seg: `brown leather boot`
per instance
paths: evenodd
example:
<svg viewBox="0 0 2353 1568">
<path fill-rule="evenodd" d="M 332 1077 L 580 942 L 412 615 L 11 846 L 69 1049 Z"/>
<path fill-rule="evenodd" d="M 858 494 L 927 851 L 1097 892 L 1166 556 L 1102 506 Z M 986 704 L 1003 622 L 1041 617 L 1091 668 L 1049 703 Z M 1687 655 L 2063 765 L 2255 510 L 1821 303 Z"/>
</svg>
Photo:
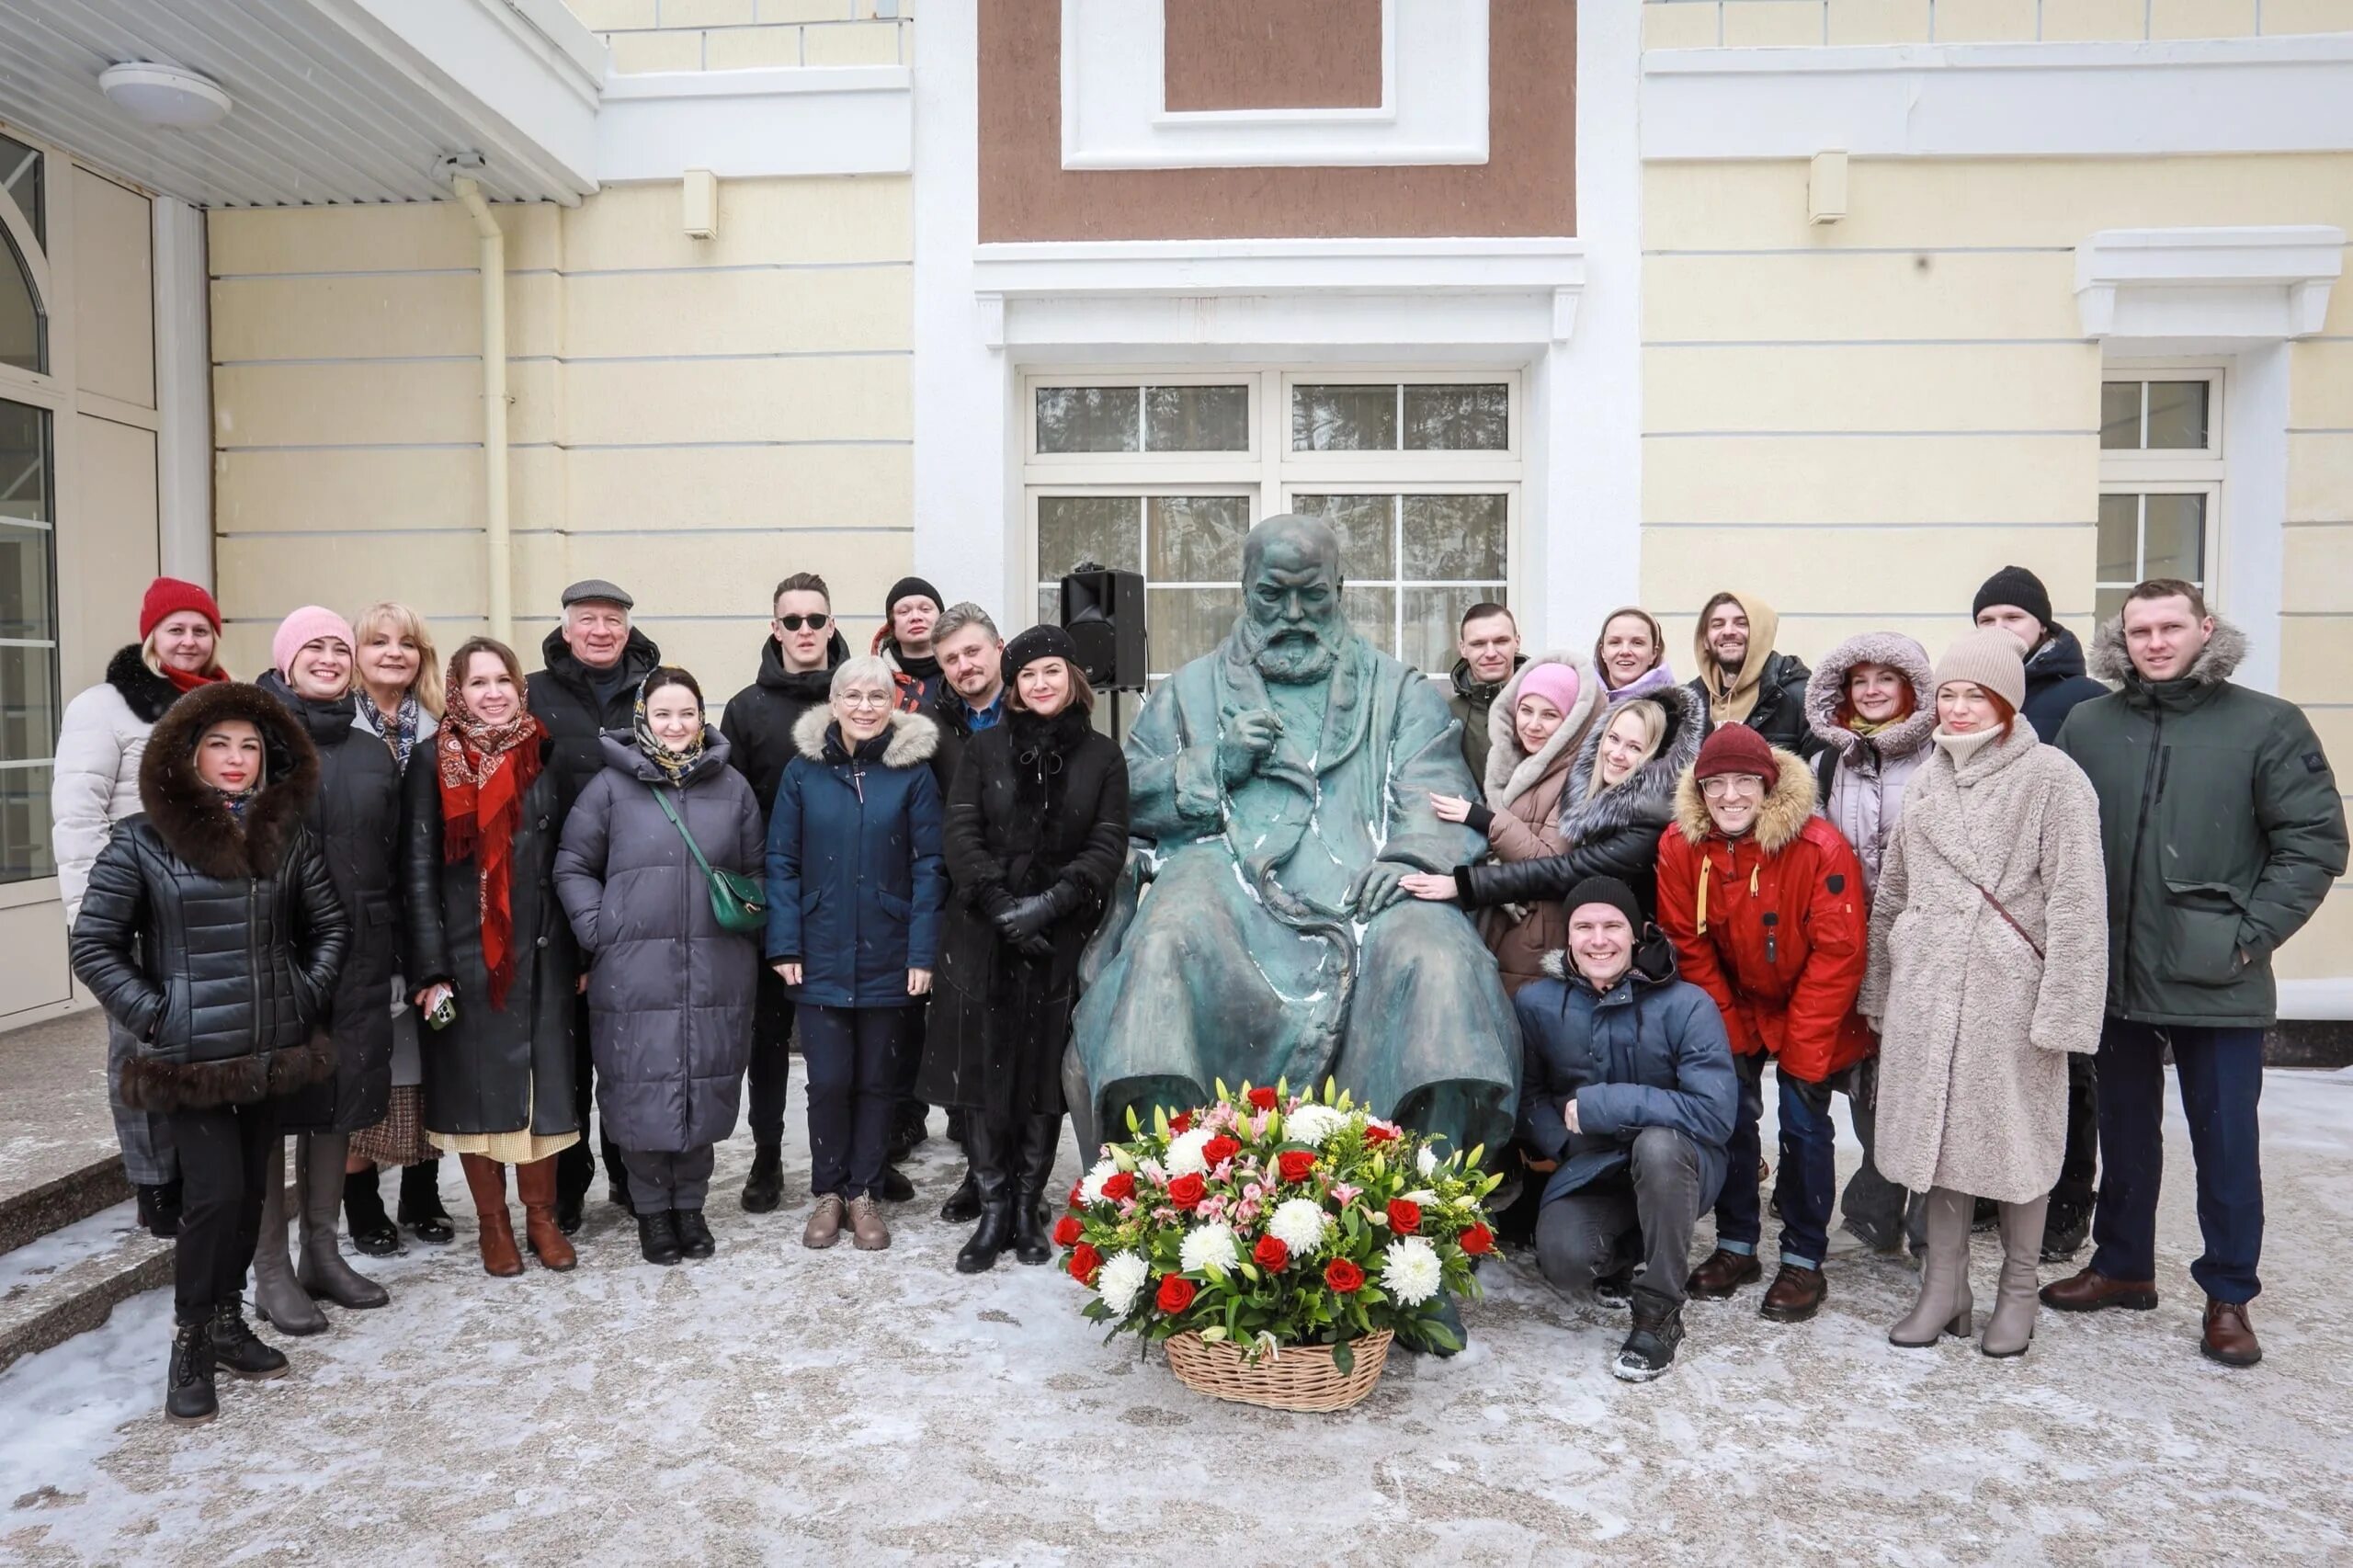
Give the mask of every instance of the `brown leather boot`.
<svg viewBox="0 0 2353 1568">
<path fill-rule="evenodd" d="M 479 1245 L 485 1272 L 497 1277 L 519 1276 L 523 1269 L 507 1207 L 506 1167 L 484 1155 L 461 1154 L 460 1165 L 478 1215 Z"/>
<path fill-rule="evenodd" d="M 2245 1303 L 2227 1302 L 2210 1297 L 2205 1307 L 2201 1352 L 2209 1358 L 2227 1366 L 2243 1367 L 2256 1365 L 2262 1358 L 2262 1348 L 2250 1324 Z"/>
<path fill-rule="evenodd" d="M 1691 1273 L 1687 1283 L 1687 1294 L 1706 1299 L 1722 1299 L 1730 1297 L 1741 1286 L 1761 1278 L 1761 1265 L 1754 1254 L 1738 1254 L 1720 1247 L 1713 1251 Z"/>
<path fill-rule="evenodd" d="M 1774 1321 L 1790 1323 L 1808 1321 L 1815 1315 L 1827 1294 L 1826 1280 L 1821 1270 L 1783 1263 L 1760 1304 L 1760 1315 Z"/>
<path fill-rule="evenodd" d="M 2153 1279 L 2131 1281 L 2114 1279 L 2086 1267 L 2073 1276 L 2043 1287 L 2039 1294 L 2042 1303 L 2057 1311 L 2077 1312 L 2116 1308 L 2138 1311 L 2154 1310 L 2159 1299 Z"/>
<path fill-rule="evenodd" d="M 555 1157 L 550 1157 L 517 1167 L 517 1187 L 525 1208 L 528 1244 L 545 1267 L 554 1271 L 568 1271 L 576 1265 L 576 1253 L 556 1221 L 557 1179 Z"/>
</svg>

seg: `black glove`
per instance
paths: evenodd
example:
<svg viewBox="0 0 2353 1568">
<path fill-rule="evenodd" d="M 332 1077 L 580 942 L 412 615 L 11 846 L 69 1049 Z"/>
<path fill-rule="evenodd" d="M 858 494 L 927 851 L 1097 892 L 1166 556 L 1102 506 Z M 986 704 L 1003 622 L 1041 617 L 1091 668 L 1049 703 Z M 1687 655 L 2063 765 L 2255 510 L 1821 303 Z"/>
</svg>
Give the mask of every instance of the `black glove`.
<svg viewBox="0 0 2353 1568">
<path fill-rule="evenodd" d="M 1042 961 L 1051 960 L 1055 955 L 1052 941 L 1041 933 L 1026 937 L 1014 944 L 1017 951 L 1026 958 L 1035 960 Z"/>
<path fill-rule="evenodd" d="M 1001 924 L 1005 916 L 1013 907 L 1016 902 L 1002 881 L 991 881 L 973 893 L 973 902 L 983 916 L 994 924 Z"/>
<path fill-rule="evenodd" d="M 1017 898 L 1012 901 L 1010 907 L 995 920 L 998 928 L 1009 944 L 1018 946 L 1030 938 L 1040 937 L 1056 917 L 1053 894 L 1044 893 Z"/>
</svg>

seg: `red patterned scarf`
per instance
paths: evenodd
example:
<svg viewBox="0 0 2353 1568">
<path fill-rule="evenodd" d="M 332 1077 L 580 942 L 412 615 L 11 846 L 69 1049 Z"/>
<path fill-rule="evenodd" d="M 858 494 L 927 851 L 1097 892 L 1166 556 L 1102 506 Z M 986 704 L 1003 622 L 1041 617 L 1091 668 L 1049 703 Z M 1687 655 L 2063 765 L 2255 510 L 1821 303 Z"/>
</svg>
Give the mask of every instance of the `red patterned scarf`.
<svg viewBox="0 0 2353 1568">
<path fill-rule="evenodd" d="M 225 670 L 217 667 L 210 673 L 199 673 L 185 671 L 170 665 L 164 665 L 162 674 L 179 694 L 185 695 L 207 685 L 228 681 L 231 677 Z"/>
<path fill-rule="evenodd" d="M 512 982 L 514 966 L 511 902 L 512 838 L 522 813 L 522 801 L 541 769 L 541 742 L 546 733 L 539 720 L 524 709 L 506 725 L 490 725 L 473 715 L 465 701 L 459 681 L 449 682 L 447 713 L 436 736 L 444 831 L 444 859 L 451 864 L 472 857 L 477 864 L 483 955 L 488 974 L 491 1007 L 502 1009 Z"/>
</svg>

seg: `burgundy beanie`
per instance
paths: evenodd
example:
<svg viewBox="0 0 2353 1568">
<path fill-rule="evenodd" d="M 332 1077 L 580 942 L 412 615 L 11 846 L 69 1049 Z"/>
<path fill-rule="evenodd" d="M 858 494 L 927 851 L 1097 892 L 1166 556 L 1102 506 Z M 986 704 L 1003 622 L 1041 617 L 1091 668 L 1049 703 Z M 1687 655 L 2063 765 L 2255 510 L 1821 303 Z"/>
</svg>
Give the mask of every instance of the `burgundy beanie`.
<svg viewBox="0 0 2353 1568">
<path fill-rule="evenodd" d="M 1693 778 L 1699 781 L 1724 775 L 1750 774 L 1763 778 L 1769 785 L 1779 775 L 1779 766 L 1770 744 L 1745 723 L 1730 722 L 1718 725 L 1705 739 L 1693 767 Z"/>
<path fill-rule="evenodd" d="M 221 628 L 221 612 L 211 594 L 199 585 L 175 578 L 159 576 L 152 582 L 143 596 L 140 618 L 140 637 L 142 643 L 162 621 L 181 611 L 197 611 L 205 617 L 217 634 Z"/>
</svg>

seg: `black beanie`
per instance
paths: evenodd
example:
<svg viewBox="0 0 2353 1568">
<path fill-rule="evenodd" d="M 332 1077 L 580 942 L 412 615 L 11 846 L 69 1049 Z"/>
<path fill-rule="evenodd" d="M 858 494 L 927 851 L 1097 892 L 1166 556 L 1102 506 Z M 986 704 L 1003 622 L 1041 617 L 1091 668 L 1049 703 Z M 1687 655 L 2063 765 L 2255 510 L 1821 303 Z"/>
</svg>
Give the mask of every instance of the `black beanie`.
<svg viewBox="0 0 2353 1568">
<path fill-rule="evenodd" d="M 925 579 L 910 575 L 894 583 L 886 596 L 884 617 L 886 620 L 890 618 L 897 604 L 905 597 L 919 596 L 928 597 L 936 607 L 945 608 L 947 602 L 934 586 Z"/>
<path fill-rule="evenodd" d="M 1564 915 L 1573 915 L 1575 910 L 1586 904 L 1600 903 L 1611 906 L 1622 913 L 1635 936 L 1639 938 L 1644 928 L 1645 921 L 1638 900 L 1630 886 L 1620 879 L 1596 876 L 1584 879 L 1572 889 L 1562 905 Z"/>
<path fill-rule="evenodd" d="M 2006 566 L 1990 577 L 1978 591 L 1972 608 L 1972 620 L 1990 606 L 2008 605 L 2020 608 L 2033 616 L 2047 631 L 2052 623 L 2053 613 L 2048 592 L 2040 579 L 2024 567 Z"/>
<path fill-rule="evenodd" d="M 1005 643 L 1002 655 L 1002 678 L 1008 687 L 1014 684 L 1019 671 L 1028 665 L 1047 658 L 1062 658 L 1076 671 L 1079 662 L 1077 648 L 1070 634 L 1059 625 L 1040 624 L 1018 633 Z"/>
</svg>

